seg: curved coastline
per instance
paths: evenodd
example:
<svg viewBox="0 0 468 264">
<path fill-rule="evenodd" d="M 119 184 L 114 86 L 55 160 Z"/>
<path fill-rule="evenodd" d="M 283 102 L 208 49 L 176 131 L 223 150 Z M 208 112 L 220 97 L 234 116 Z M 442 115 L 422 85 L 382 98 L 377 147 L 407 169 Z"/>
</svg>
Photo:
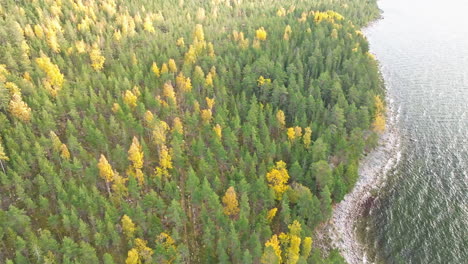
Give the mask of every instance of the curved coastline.
<svg viewBox="0 0 468 264">
<path fill-rule="evenodd" d="M 360 243 L 357 236 L 357 229 L 356 224 L 365 211 L 369 209 L 376 198 L 373 192 L 378 191 L 386 181 L 387 174 L 398 162 L 401 156 L 400 149 L 400 138 L 396 124 L 398 117 L 398 112 L 394 105 L 392 99 L 387 96 L 387 127 L 383 134 L 380 136 L 378 146 L 360 161 L 358 181 L 352 191 L 346 195 L 344 199 L 334 207 L 332 216 L 328 224 L 324 227 L 324 231 L 330 239 L 329 244 L 332 248 L 337 248 L 345 259 L 349 264 L 360 263 L 367 263 L 366 246 Z"/>
</svg>

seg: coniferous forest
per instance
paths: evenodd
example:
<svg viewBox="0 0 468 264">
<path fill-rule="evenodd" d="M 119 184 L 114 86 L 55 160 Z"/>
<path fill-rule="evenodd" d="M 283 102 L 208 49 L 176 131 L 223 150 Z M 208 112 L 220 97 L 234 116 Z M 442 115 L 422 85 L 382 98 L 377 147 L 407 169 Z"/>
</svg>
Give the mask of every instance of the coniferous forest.
<svg viewBox="0 0 468 264">
<path fill-rule="evenodd" d="M 374 147 L 385 124 L 383 100 L 384 91 L 375 59 L 368 51 L 368 43 L 359 29 L 380 15 L 375 0 L 214 0 L 210 1 L 162 0 L 2 0 L 0 7 L 0 263 L 266 263 L 345 263 L 335 249 L 326 254 L 314 247 L 313 229 L 330 218 L 333 203 L 339 202 L 355 183 L 359 161 L 363 154 Z"/>
</svg>

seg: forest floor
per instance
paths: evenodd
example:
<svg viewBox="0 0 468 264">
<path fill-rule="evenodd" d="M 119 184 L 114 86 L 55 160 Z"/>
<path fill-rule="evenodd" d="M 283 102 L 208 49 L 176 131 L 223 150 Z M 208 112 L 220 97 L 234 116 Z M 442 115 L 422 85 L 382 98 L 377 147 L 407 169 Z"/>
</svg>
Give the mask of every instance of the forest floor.
<svg viewBox="0 0 468 264">
<path fill-rule="evenodd" d="M 344 200 L 334 206 L 332 216 L 328 222 L 317 229 L 315 236 L 315 246 L 323 249 L 327 252 L 332 248 L 337 248 L 345 259 L 349 264 L 360 263 L 367 263 L 366 250 L 366 246 L 359 241 L 356 224 L 363 216 L 366 216 L 373 205 L 379 190 L 386 181 L 387 174 L 398 162 L 401 156 L 400 149 L 400 137 L 396 123 L 398 115 L 391 101 L 387 101 L 387 126 L 385 132 L 380 136 L 378 146 L 370 152 L 361 160 L 359 168 L 359 178 L 353 190 L 345 196 Z"/>
</svg>

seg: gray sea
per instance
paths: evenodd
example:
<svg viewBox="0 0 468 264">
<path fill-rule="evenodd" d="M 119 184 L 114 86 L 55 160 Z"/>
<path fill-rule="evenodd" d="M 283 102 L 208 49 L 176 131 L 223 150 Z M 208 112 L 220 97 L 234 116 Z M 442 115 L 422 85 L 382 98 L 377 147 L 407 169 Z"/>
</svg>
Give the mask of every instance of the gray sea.
<svg viewBox="0 0 468 264">
<path fill-rule="evenodd" d="M 371 249 L 371 261 L 379 263 L 468 263 L 468 0 L 380 0 L 379 5 L 383 12 L 383 18 L 366 29 L 371 51 L 379 61 L 387 89 L 388 96 L 392 99 L 399 114 L 397 122 L 401 138 L 401 158 L 394 170 L 390 172 L 367 221 L 368 226 L 365 236 L 365 242 Z"/>
</svg>

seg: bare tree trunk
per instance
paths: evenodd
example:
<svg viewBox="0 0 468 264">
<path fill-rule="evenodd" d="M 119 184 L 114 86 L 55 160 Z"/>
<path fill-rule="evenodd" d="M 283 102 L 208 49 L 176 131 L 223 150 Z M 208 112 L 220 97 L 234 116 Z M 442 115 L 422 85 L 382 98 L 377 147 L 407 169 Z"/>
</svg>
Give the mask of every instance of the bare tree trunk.
<svg viewBox="0 0 468 264">
<path fill-rule="evenodd" d="M 4 173 L 6 174 L 6 172 L 2 161 L 0 159 L 0 164 Z"/>
</svg>

